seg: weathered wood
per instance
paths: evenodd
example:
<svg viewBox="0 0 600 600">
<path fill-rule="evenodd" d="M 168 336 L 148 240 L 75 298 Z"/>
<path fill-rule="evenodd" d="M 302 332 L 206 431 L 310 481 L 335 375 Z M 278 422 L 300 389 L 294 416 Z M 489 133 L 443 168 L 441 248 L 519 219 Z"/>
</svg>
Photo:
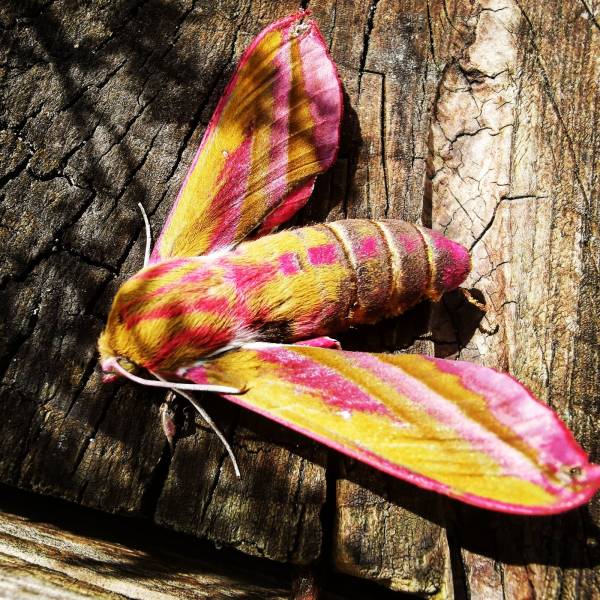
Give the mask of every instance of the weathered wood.
<svg viewBox="0 0 600 600">
<path fill-rule="evenodd" d="M 397 593 L 387 592 L 376 584 L 311 567 L 293 567 L 265 559 L 254 558 L 232 549 L 217 549 L 209 542 L 166 530 L 145 520 L 120 517 L 46 497 L 40 501 L 39 495 L 0 486 L 0 598 L 55 598 L 59 600 L 78 600 L 82 598 L 116 598 L 169 600 L 195 598 L 213 598 L 321 600 L 361 600 L 365 598 L 398 598 Z"/>
<path fill-rule="evenodd" d="M 219 443 L 181 404 L 178 410 L 180 432 L 171 458 L 160 430 L 158 408 L 163 396 L 130 386 L 102 387 L 96 367 L 95 343 L 115 288 L 142 263 L 141 222 L 135 204 L 142 200 L 157 232 L 237 57 L 254 34 L 273 19 L 297 8 L 293 2 L 116 1 L 111 4 L 56 1 L 23 5 L 15 0 L 1 5 L 2 46 L 0 195 L 1 293 L 6 318 L 0 339 L 1 406 L 5 424 L 0 442 L 0 481 L 109 511 L 146 516 L 163 525 L 274 560 L 304 564 L 316 562 L 408 592 L 437 597 L 592 597 L 599 589 L 598 500 L 573 514 L 549 519 L 518 519 L 471 509 L 382 476 L 249 414 L 208 397 L 204 403 L 231 438 L 245 477 L 237 481 Z M 469 284 L 484 295 L 489 311 L 483 315 L 454 295 L 436 307 L 420 306 L 399 319 L 342 335 L 344 347 L 371 350 L 410 350 L 465 358 L 511 371 L 561 414 L 586 449 L 598 460 L 600 406 L 598 188 L 598 24 L 593 3 L 557 0 L 542 4 L 528 0 L 362 1 L 316 0 L 309 4 L 329 43 L 346 91 L 346 111 L 340 160 L 321 180 L 299 223 L 352 216 L 395 217 L 429 224 L 473 248 L 474 268 Z"/>
<path fill-rule="evenodd" d="M 217 561 L 206 552 L 203 558 L 188 540 L 187 549 L 157 536 L 151 544 L 129 539 L 129 545 L 100 538 L 87 532 L 68 531 L 54 524 L 20 516 L 7 512 L 0 512 L 0 597 L 5 598 L 51 598 L 70 599 L 91 598 L 114 599 L 137 598 L 141 599 L 204 598 L 283 599 L 288 597 L 290 590 L 289 582 L 283 577 L 269 576 L 254 569 L 249 571 L 221 559 Z"/>
</svg>

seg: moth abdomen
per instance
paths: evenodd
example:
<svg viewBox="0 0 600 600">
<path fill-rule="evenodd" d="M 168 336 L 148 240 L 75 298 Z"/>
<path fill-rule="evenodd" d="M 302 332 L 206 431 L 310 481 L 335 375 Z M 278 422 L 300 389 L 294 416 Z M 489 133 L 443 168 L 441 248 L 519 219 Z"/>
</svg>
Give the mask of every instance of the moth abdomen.
<svg viewBox="0 0 600 600">
<path fill-rule="evenodd" d="M 467 251 L 461 246 L 427 229 L 397 220 L 376 221 L 357 219 L 333 222 L 286 231 L 242 244 L 227 261 L 231 267 L 258 265 L 269 268 L 271 274 L 265 285 L 249 280 L 238 280 L 240 295 L 246 299 L 254 313 L 267 323 L 286 323 L 287 341 L 334 333 L 355 324 L 372 323 L 401 313 L 423 299 L 438 299 L 444 292 L 460 285 L 470 270 L 470 259 Z"/>
<path fill-rule="evenodd" d="M 328 230 L 341 249 L 340 258 L 347 270 L 347 278 L 339 288 L 340 299 L 346 303 L 344 313 L 349 324 L 372 323 L 387 317 L 398 315 L 425 298 L 438 300 L 444 292 L 458 287 L 470 271 L 470 257 L 463 247 L 428 229 L 398 220 L 384 220 L 380 221 L 356 219 L 329 223 L 318 227 Z"/>
<path fill-rule="evenodd" d="M 399 220 L 374 221 L 355 219 L 288 230 L 243 243 L 228 254 L 163 262 L 142 272 L 128 281 L 117 294 L 107 329 L 101 340 L 104 355 L 125 355 L 137 364 L 154 369 L 190 363 L 223 347 L 247 341 L 289 342 L 337 333 L 355 324 L 373 323 L 399 314 L 424 299 L 437 300 L 444 292 L 460 285 L 470 270 L 470 259 L 466 249 L 434 232 Z"/>
</svg>

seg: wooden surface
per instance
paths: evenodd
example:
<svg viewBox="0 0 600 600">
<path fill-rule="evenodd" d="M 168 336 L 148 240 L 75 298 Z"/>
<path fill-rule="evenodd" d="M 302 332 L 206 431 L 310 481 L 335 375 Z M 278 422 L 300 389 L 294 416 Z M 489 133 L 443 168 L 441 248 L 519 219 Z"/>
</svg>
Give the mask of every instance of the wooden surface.
<svg viewBox="0 0 600 600">
<path fill-rule="evenodd" d="M 222 554 L 206 548 L 200 553 L 191 540 L 176 540 L 155 530 L 135 531 L 133 524 L 126 524 L 120 533 L 128 545 L 111 539 L 104 539 L 99 525 L 108 523 L 89 510 L 73 531 L 65 527 L 74 521 L 65 517 L 69 509 L 63 505 L 60 525 L 33 517 L 17 515 L 10 512 L 0 512 L 0 598 L 46 598 L 77 600 L 86 598 L 113 599 L 167 600 L 172 598 L 284 600 L 289 597 L 290 583 L 281 573 L 264 573 L 255 565 L 246 569 L 223 558 Z"/>
<path fill-rule="evenodd" d="M 182 534 L 174 533 L 143 520 L 116 516 L 46 497 L 42 502 L 37 494 L 0 486 L 0 598 L 19 600 L 34 598 L 65 600 L 82 600 L 86 598 L 154 600 L 188 599 L 293 600 L 359 600 L 376 597 L 390 600 L 399 597 L 397 593 L 385 591 L 374 583 L 341 575 L 278 563 L 267 559 L 255 558 L 234 550 L 216 548 L 213 544 Z"/>
<path fill-rule="evenodd" d="M 179 434 L 172 458 L 161 433 L 158 410 L 163 396 L 129 385 L 101 386 L 95 344 L 116 287 L 143 264 L 142 223 L 135 204 L 142 200 L 158 232 L 214 107 L 241 51 L 264 25 L 298 7 L 294 2 L 221 2 L 149 0 L 102 2 L 8 2 L 0 5 L 0 137 L 3 151 L 0 157 L 0 291 L 4 317 L 0 337 L 1 413 L 0 482 L 106 511 L 136 516 L 254 555 L 286 563 L 313 564 L 376 581 L 395 590 L 442 598 L 600 598 L 600 500 L 565 516 L 535 519 L 509 517 L 469 508 L 373 472 L 263 420 L 208 397 L 204 403 L 231 438 L 244 478 L 237 482 L 221 446 L 183 404 L 178 407 Z M 490 308 L 485 317 L 454 295 L 434 307 L 420 306 L 399 319 L 342 335 L 348 349 L 425 352 L 460 357 L 509 370 L 558 411 L 593 458 L 600 461 L 599 246 L 598 233 L 599 78 L 598 3 L 583 0 L 365 1 L 316 0 L 309 3 L 330 47 L 344 84 L 346 105 L 343 143 L 338 163 L 321 180 L 299 223 L 358 216 L 402 218 L 430 225 L 472 248 L 474 267 L 470 282 Z"/>
</svg>

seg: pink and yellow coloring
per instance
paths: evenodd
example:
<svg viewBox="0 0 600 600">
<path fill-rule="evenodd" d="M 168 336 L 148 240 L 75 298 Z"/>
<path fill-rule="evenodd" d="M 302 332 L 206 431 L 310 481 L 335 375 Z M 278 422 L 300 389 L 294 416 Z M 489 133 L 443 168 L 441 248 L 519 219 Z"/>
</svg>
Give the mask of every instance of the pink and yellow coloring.
<svg viewBox="0 0 600 600">
<path fill-rule="evenodd" d="M 352 326 L 396 316 L 422 300 L 438 301 L 445 292 L 458 288 L 470 271 L 470 256 L 463 247 L 426 228 L 396 220 L 347 220 L 272 233 L 273 229 L 291 217 L 309 199 L 316 177 L 336 160 L 342 112 L 342 92 L 336 69 L 316 24 L 302 11 L 269 25 L 250 45 L 215 111 L 147 266 L 120 287 L 98 345 L 104 370 L 151 384 L 144 373 L 161 380 L 153 384 L 178 388 L 220 391 L 225 397 L 387 473 L 478 506 L 521 514 L 547 514 L 563 511 L 586 502 L 600 486 L 600 467 L 592 465 L 558 417 L 511 376 L 474 364 L 415 355 L 390 355 L 340 351 L 328 336 Z"/>
</svg>

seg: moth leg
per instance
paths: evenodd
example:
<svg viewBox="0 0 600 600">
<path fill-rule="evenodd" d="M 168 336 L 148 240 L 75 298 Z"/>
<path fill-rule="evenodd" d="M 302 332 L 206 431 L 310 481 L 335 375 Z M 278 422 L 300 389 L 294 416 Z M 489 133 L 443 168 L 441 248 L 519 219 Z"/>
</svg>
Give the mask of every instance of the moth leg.
<svg viewBox="0 0 600 600">
<path fill-rule="evenodd" d="M 339 341 L 333 338 L 326 336 L 296 342 L 296 345 L 324 348 L 341 349 L 341 345 Z"/>
<path fill-rule="evenodd" d="M 161 422 L 162 428 L 169 445 L 172 454 L 174 450 L 174 445 L 173 441 L 177 431 L 177 427 L 175 421 L 175 412 L 173 408 L 173 403 L 175 399 L 175 395 L 173 392 L 169 392 L 163 403 L 161 404 L 160 409 Z"/>
<path fill-rule="evenodd" d="M 172 396 L 171 403 L 175 393 L 188 400 L 221 441 L 232 462 L 235 474 L 239 478 L 241 477 L 238 464 L 232 449 L 222 433 L 218 428 L 212 419 L 201 406 L 198 401 L 189 394 L 181 390 L 177 389 L 170 393 Z M 176 425 L 174 421 L 174 412 L 166 400 L 161 406 L 161 421 L 172 453 L 173 449 L 173 438 L 176 432 Z"/>
<path fill-rule="evenodd" d="M 488 312 L 488 308 L 485 303 L 483 303 L 476 299 L 468 289 L 463 287 L 458 288 L 468 302 L 473 305 L 477 307 L 480 311 L 484 312 Z"/>
</svg>

